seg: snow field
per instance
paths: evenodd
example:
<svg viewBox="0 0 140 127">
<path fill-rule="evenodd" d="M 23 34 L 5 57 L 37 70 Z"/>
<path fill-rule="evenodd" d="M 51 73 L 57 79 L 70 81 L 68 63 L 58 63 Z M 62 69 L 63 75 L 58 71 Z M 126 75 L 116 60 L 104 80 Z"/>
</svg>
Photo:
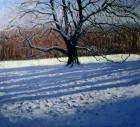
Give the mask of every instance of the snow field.
<svg viewBox="0 0 140 127">
<path fill-rule="evenodd" d="M 92 62 L 91 57 L 84 58 L 80 58 L 84 64 L 79 66 L 74 66 L 73 68 L 67 67 L 62 63 L 59 64 L 51 59 L 52 60 L 34 60 L 30 62 L 30 66 L 27 66 L 29 61 L 14 61 L 11 66 L 12 61 L 8 62 L 0 62 L 1 67 L 0 70 L 0 127 L 140 127 L 140 82 L 140 60 L 138 55 L 132 55 L 127 62 L 123 64 L 119 64 L 109 63 L 102 60 L 99 62 Z M 50 65 L 47 61 L 50 61 L 55 64 Z M 113 56 L 108 56 L 112 57 L 113 60 Z"/>
</svg>

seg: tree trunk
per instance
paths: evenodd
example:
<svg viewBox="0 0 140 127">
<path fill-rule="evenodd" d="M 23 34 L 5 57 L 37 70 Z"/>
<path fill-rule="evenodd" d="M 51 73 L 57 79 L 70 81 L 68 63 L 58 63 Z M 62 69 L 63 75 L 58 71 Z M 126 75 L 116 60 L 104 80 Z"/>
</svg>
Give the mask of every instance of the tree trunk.
<svg viewBox="0 0 140 127">
<path fill-rule="evenodd" d="M 73 64 L 80 64 L 78 57 L 77 49 L 76 46 L 75 46 L 71 44 L 70 44 L 66 47 L 68 47 L 68 58 L 67 65 L 69 65 L 73 66 Z"/>
</svg>

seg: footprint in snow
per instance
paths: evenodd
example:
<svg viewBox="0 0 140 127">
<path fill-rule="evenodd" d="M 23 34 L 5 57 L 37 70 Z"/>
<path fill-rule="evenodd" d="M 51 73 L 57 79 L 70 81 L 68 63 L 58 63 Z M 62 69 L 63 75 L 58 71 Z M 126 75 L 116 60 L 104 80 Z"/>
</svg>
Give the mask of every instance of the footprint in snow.
<svg viewBox="0 0 140 127">
<path fill-rule="evenodd" d="M 96 116 L 100 115 L 98 114 L 100 113 L 95 113 Z"/>
<path fill-rule="evenodd" d="M 85 99 L 81 96 L 80 95 L 80 100 L 84 100 Z"/>
<path fill-rule="evenodd" d="M 85 102 L 85 104 L 89 104 L 89 102 Z"/>
</svg>

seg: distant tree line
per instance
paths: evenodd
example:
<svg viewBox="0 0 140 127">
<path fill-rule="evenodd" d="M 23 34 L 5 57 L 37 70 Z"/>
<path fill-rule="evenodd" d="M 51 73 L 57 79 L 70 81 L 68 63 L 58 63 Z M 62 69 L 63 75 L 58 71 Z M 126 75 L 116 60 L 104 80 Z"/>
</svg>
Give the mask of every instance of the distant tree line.
<svg viewBox="0 0 140 127">
<path fill-rule="evenodd" d="M 126 28 L 118 30 L 116 30 L 113 28 L 106 28 L 106 32 L 98 31 L 90 31 L 79 38 L 78 43 L 78 45 L 82 50 L 78 49 L 78 52 L 79 56 L 84 56 L 95 55 L 108 54 L 125 53 L 129 53 L 140 54 L 140 30 L 134 27 L 135 28 L 129 27 L 131 28 Z M 24 41 L 24 38 L 20 38 L 18 30 L 13 30 L 11 31 L 1 32 L 0 35 L 0 60 L 11 60 L 39 58 L 59 57 L 66 56 L 62 53 L 57 51 L 49 52 L 44 52 L 38 51 L 32 48 L 30 48 L 29 44 L 26 39 Z M 55 32 L 54 32 L 48 37 L 50 38 L 34 37 L 33 42 L 35 44 L 38 46 L 42 47 L 46 47 L 54 45 L 56 46 L 60 46 L 64 48 L 66 48 L 66 46 L 63 40 L 60 35 Z M 24 36 L 28 36 L 32 31 L 26 30 L 22 30 L 22 34 L 24 31 Z M 91 54 L 86 49 L 84 50 L 83 50 L 85 48 L 90 49 L 94 52 Z M 34 29 L 34 31 L 42 32 L 41 31 L 43 30 L 39 29 Z"/>
</svg>

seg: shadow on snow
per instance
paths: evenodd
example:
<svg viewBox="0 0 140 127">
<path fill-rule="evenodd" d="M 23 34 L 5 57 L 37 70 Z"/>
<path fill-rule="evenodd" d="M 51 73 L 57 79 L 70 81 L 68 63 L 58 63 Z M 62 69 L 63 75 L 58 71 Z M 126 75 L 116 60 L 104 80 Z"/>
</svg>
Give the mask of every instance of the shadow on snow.
<svg viewBox="0 0 140 127">
<path fill-rule="evenodd" d="M 27 67 L 8 69 L 0 69 L 0 93 L 4 93 L 0 95 L 0 104 L 5 103 L 21 101 L 28 100 L 32 100 L 45 99 L 54 97 L 58 97 L 68 95 L 74 94 L 82 92 L 87 92 L 97 90 L 102 90 L 110 88 L 125 87 L 136 85 L 140 82 L 140 61 L 130 61 L 123 64 L 103 63 L 94 63 L 77 66 L 73 67 L 74 68 L 65 67 L 64 65 L 52 66 L 39 66 Z"/>
</svg>

